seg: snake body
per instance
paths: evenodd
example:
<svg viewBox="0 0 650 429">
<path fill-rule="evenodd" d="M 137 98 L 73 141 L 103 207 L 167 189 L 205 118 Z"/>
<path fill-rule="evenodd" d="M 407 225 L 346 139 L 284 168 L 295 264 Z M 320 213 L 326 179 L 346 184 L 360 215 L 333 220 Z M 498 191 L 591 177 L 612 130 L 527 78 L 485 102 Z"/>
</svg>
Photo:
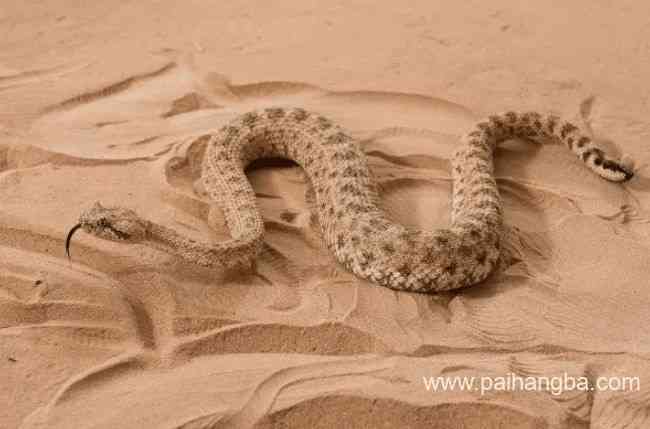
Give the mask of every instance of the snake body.
<svg viewBox="0 0 650 429">
<path fill-rule="evenodd" d="M 98 204 L 81 216 L 79 227 L 100 237 L 121 241 L 142 242 L 176 254 L 193 263 L 206 267 L 250 265 L 262 248 L 264 227 L 253 190 L 243 170 L 253 161 L 265 157 L 279 157 L 291 159 L 304 169 L 314 191 L 317 214 L 325 244 L 341 264 L 358 276 L 391 289 L 427 293 L 454 289 L 475 284 L 486 278 L 497 264 L 501 251 L 502 206 L 493 172 L 493 153 L 498 143 L 514 137 L 549 139 L 562 142 L 599 176 L 611 181 L 627 181 L 633 176 L 631 167 L 608 156 L 574 125 L 554 115 L 509 112 L 492 116 L 474 126 L 464 137 L 452 160 L 453 194 L 451 224 L 448 228 L 430 231 L 407 228 L 390 220 L 378 206 L 378 191 L 372 180 L 365 155 L 356 141 L 339 126 L 322 116 L 302 109 L 273 107 L 246 113 L 236 118 L 210 136 L 203 161 L 202 176 L 203 185 L 213 203 L 212 210 L 223 211 L 232 239 L 217 243 L 198 242 L 187 238 L 166 227 L 144 220 L 128 209 L 103 207 Z"/>
</svg>

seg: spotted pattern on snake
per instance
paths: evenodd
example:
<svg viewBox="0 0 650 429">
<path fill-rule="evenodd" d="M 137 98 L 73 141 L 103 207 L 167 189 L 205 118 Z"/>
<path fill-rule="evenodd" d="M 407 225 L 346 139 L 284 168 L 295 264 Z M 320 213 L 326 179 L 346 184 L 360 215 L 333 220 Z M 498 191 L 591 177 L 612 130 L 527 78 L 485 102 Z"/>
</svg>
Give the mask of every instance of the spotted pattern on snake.
<svg viewBox="0 0 650 429">
<path fill-rule="evenodd" d="M 606 180 L 622 182 L 633 177 L 632 167 L 609 157 L 574 125 L 554 115 L 542 115 L 536 112 L 498 114 L 478 123 L 464 136 L 452 160 L 452 222 L 448 228 L 429 231 L 408 228 L 390 220 L 378 206 L 379 194 L 372 181 L 366 157 L 359 145 L 346 131 L 323 116 L 302 109 L 275 107 L 244 113 L 210 136 L 203 162 L 202 177 L 204 187 L 213 202 L 209 219 L 215 223 L 219 211 L 224 214 L 232 239 L 217 243 L 203 243 L 188 239 L 168 228 L 142 219 L 127 209 L 109 209 L 98 204 L 81 216 L 80 224 L 86 231 L 105 238 L 126 241 L 139 241 L 179 255 L 190 262 L 203 266 L 250 266 L 262 248 L 264 227 L 253 190 L 244 172 L 245 167 L 258 158 L 279 157 L 291 159 L 303 168 L 313 187 L 317 213 L 325 243 L 341 264 L 360 277 L 395 290 L 429 293 L 460 288 L 481 282 L 493 271 L 499 260 L 501 252 L 502 207 L 494 175 L 493 154 L 498 143 L 514 137 L 539 138 L 563 142 L 592 170 Z M 113 230 L 121 230 L 122 237 L 97 226 L 100 219 Z"/>
</svg>

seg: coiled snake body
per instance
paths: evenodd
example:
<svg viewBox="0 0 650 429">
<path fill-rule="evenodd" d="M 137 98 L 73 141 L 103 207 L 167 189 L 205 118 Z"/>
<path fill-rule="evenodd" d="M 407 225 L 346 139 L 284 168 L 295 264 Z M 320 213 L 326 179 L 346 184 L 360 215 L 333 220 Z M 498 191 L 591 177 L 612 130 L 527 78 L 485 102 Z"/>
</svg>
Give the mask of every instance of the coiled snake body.
<svg viewBox="0 0 650 429">
<path fill-rule="evenodd" d="M 233 239 L 216 243 L 199 242 L 187 238 L 168 228 L 141 218 L 131 210 L 119 207 L 107 208 L 98 203 L 81 215 L 79 222 L 70 232 L 66 241 L 67 251 L 73 234 L 78 228 L 102 238 L 133 243 L 141 242 L 176 254 L 193 263 L 206 267 L 250 265 L 262 247 L 263 223 L 256 205 L 255 194 L 243 171 L 249 163 L 261 157 L 281 157 L 293 160 L 303 168 L 310 180 L 315 194 L 316 208 L 325 243 L 341 264 L 359 276 L 392 289 L 427 293 L 459 288 L 481 282 L 493 270 L 499 258 L 501 246 L 502 209 L 493 170 L 493 153 L 498 143 L 513 137 L 535 138 L 539 137 L 561 141 L 598 175 L 610 181 L 627 181 L 633 176 L 632 168 L 624 163 L 610 158 L 574 125 L 555 116 L 531 112 L 520 114 L 512 112 L 492 116 L 478 124 L 463 137 L 461 146 L 452 159 L 453 197 L 450 228 L 430 231 L 409 229 L 388 219 L 378 207 L 378 193 L 372 181 L 364 153 L 356 142 L 341 128 L 322 116 L 300 109 L 268 108 L 243 114 L 212 135 L 203 160 L 202 178 L 205 189 L 214 203 L 211 210 L 222 210 Z"/>
</svg>

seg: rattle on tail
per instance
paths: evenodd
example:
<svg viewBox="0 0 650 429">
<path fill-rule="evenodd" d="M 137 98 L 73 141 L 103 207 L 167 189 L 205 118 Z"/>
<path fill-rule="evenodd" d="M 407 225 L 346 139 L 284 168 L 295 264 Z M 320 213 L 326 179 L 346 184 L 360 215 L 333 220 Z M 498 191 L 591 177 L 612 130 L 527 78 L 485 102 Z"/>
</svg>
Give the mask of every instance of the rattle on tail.
<svg viewBox="0 0 650 429">
<path fill-rule="evenodd" d="M 538 137 L 561 141 L 598 175 L 610 181 L 623 182 L 633 178 L 633 166 L 627 161 L 614 160 L 597 147 L 572 124 L 552 115 L 543 116 L 535 112 L 495 115 L 478 124 L 465 136 L 452 161 L 453 194 L 451 227 L 430 231 L 410 229 L 390 221 L 378 206 L 378 193 L 372 181 L 364 153 L 356 142 L 345 131 L 322 116 L 299 109 L 267 108 L 240 116 L 210 136 L 203 162 L 201 179 L 212 201 L 211 211 L 219 210 L 224 214 L 232 239 L 217 243 L 198 242 L 182 236 L 173 230 L 143 219 L 131 210 L 123 208 L 106 208 L 97 203 L 80 217 L 79 224 L 72 228 L 65 241 L 68 255 L 71 237 L 79 228 L 98 237 L 116 241 L 145 244 L 180 256 L 189 262 L 208 267 L 250 266 L 262 247 L 263 223 L 256 205 L 255 194 L 243 170 L 254 159 L 273 156 L 291 159 L 303 168 L 309 178 L 315 194 L 317 214 L 325 242 L 340 263 L 360 277 L 396 290 L 430 293 L 472 285 L 485 279 L 498 263 L 501 247 L 502 208 L 493 171 L 493 153 L 498 143 L 514 137 L 533 138 Z"/>
</svg>

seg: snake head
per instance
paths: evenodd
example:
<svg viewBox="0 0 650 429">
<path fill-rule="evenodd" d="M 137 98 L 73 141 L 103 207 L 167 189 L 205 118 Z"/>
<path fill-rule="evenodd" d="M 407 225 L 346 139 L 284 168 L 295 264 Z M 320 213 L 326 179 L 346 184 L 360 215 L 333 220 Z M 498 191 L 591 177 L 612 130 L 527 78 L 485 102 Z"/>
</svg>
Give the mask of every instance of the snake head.
<svg viewBox="0 0 650 429">
<path fill-rule="evenodd" d="M 69 249 L 70 241 L 73 235 L 78 229 L 82 229 L 86 232 L 100 238 L 108 240 L 121 242 L 136 243 L 145 239 L 147 234 L 147 222 L 142 219 L 132 210 L 119 207 L 104 207 L 97 201 L 91 208 L 81 214 L 78 224 L 73 227 L 69 232 L 66 241 L 66 252 L 69 258 Z"/>
</svg>

